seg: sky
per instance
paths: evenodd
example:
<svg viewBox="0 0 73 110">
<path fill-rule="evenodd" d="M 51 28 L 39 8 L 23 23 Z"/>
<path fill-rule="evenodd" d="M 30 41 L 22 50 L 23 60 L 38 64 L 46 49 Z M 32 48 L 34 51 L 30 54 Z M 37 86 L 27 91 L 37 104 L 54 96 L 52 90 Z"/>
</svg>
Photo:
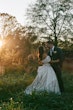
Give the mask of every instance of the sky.
<svg viewBox="0 0 73 110">
<path fill-rule="evenodd" d="M 35 3 L 36 0 L 0 0 L 0 13 L 7 13 L 11 15 L 16 17 L 17 21 L 23 25 L 27 24 L 26 23 L 25 15 L 26 11 L 26 10 L 29 6 L 31 4 Z"/>
</svg>

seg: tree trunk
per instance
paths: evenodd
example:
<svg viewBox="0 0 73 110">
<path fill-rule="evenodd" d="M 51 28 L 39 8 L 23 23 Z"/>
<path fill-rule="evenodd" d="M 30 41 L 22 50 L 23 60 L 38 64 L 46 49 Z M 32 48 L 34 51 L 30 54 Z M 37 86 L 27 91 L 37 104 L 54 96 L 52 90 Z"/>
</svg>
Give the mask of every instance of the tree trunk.
<svg viewBox="0 0 73 110">
<path fill-rule="evenodd" d="M 55 35 L 55 45 L 56 47 L 58 43 L 57 38 Z"/>
<path fill-rule="evenodd" d="M 55 41 L 55 45 L 56 47 L 58 43 L 56 33 L 56 19 L 54 19 L 54 37 Z"/>
</svg>

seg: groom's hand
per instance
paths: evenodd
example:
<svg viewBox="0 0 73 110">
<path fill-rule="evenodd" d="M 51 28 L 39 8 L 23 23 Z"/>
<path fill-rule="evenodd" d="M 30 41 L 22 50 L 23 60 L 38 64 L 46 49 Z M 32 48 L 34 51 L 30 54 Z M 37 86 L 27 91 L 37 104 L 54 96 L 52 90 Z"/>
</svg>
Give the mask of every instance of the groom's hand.
<svg viewBox="0 0 73 110">
<path fill-rule="evenodd" d="M 59 61 L 59 59 L 55 60 L 51 60 L 50 62 L 51 64 L 56 63 L 60 62 Z"/>
</svg>

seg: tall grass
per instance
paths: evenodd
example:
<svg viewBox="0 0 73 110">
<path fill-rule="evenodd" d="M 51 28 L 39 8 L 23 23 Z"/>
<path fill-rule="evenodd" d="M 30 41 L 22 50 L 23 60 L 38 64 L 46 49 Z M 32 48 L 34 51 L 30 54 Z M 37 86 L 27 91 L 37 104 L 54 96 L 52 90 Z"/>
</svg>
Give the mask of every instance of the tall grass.
<svg viewBox="0 0 73 110">
<path fill-rule="evenodd" d="M 36 73 L 28 74 L 24 72 L 21 73 L 17 71 L 13 72 L 8 71 L 4 76 L 0 76 L 0 110 L 73 110 L 73 73 L 65 72 L 63 72 L 63 79 L 65 88 L 65 92 L 61 95 L 59 95 L 51 93 L 49 94 L 45 92 L 44 93 L 40 93 L 36 94 L 34 93 L 31 95 L 25 95 L 24 92 L 25 88 L 33 81 L 36 75 Z"/>
</svg>

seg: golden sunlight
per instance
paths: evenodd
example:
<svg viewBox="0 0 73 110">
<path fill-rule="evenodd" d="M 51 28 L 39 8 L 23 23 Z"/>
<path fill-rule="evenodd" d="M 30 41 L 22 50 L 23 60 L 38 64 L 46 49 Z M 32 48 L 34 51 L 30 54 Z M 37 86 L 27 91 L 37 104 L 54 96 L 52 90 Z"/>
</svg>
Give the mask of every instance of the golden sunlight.
<svg viewBox="0 0 73 110">
<path fill-rule="evenodd" d="M 3 42 L 4 41 L 0 40 L 0 49 L 3 45 Z"/>
</svg>

